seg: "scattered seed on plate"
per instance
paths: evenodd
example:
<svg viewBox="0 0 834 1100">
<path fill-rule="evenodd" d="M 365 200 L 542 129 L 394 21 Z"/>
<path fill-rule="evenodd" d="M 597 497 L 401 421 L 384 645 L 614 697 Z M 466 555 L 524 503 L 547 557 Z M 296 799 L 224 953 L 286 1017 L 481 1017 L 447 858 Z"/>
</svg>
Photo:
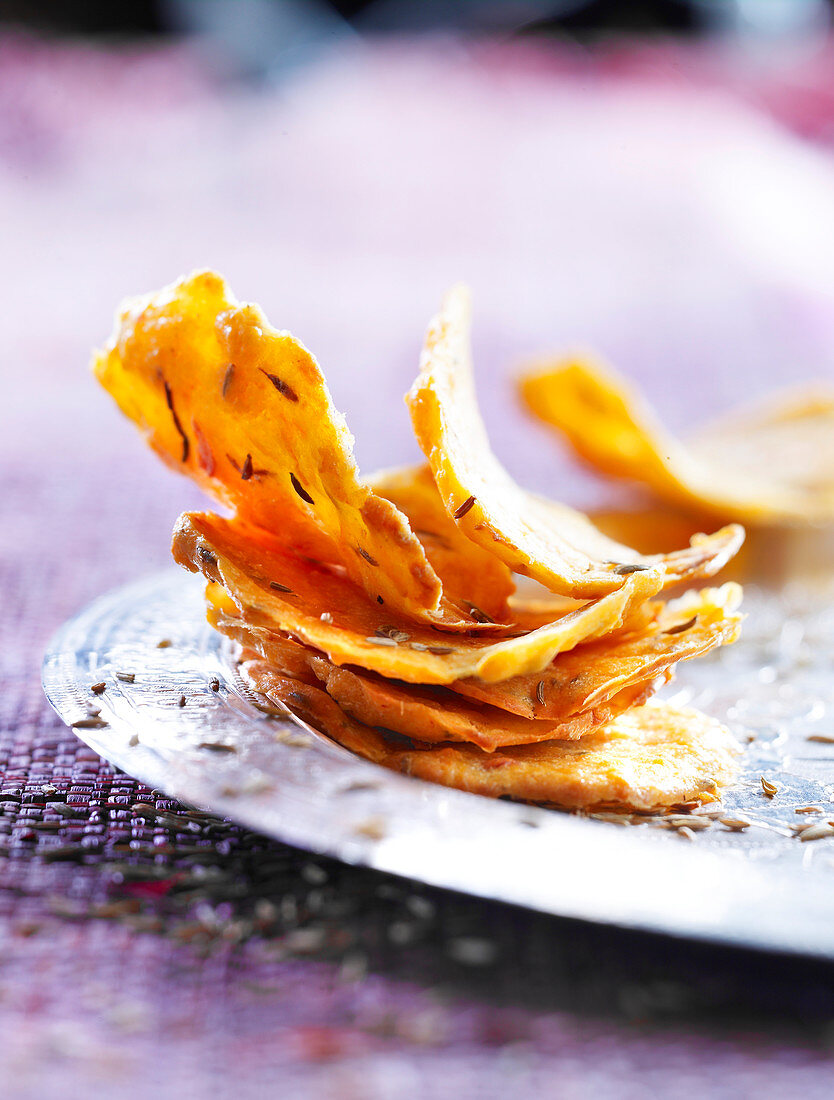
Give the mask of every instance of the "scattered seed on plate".
<svg viewBox="0 0 834 1100">
<path fill-rule="evenodd" d="M 106 689 L 106 682 L 102 681 L 92 685 L 90 689 L 94 694 L 99 695 L 103 693 Z"/>
<path fill-rule="evenodd" d="M 209 685 L 211 690 L 215 692 L 218 692 L 220 688 L 220 680 L 216 677 L 211 680 Z"/>
<path fill-rule="evenodd" d="M 156 647 L 162 649 L 168 648 L 172 645 L 172 641 L 168 638 L 164 638 L 158 642 Z"/>
<path fill-rule="evenodd" d="M 179 697 L 178 704 L 179 708 L 185 707 L 186 703 L 186 697 L 184 694 Z"/>
<path fill-rule="evenodd" d="M 677 834 L 683 837 L 690 841 L 694 841 L 696 835 L 690 826 L 682 826 L 677 829 Z"/>
<path fill-rule="evenodd" d="M 386 834 L 385 825 L 384 821 L 378 817 L 371 817 L 364 821 L 356 824 L 353 829 L 354 833 L 367 837 L 373 840 L 382 840 Z"/>
<path fill-rule="evenodd" d="M 107 727 L 108 723 L 99 717 L 88 717 L 71 723 L 71 728 L 78 729 L 98 729 Z"/>
<path fill-rule="evenodd" d="M 116 672 L 116 679 L 122 682 L 131 684 L 135 682 L 135 673 L 131 672 Z"/>
<path fill-rule="evenodd" d="M 722 817 L 718 819 L 721 824 L 731 831 L 735 832 L 739 832 L 749 827 L 752 823 L 747 819 L 739 817 Z"/>
<path fill-rule="evenodd" d="M 803 829 L 798 835 L 800 841 L 805 842 L 834 836 L 834 826 L 827 822 L 820 822 L 811 825 Z"/>
<path fill-rule="evenodd" d="M 338 794 L 347 794 L 379 789 L 380 785 L 378 782 L 370 780 L 356 780 L 348 783 L 337 791 Z"/>
<path fill-rule="evenodd" d="M 612 824 L 623 826 L 629 825 L 633 823 L 630 815 L 602 811 L 588 814 L 589 818 Z"/>
<path fill-rule="evenodd" d="M 778 793 L 778 787 L 763 776 L 760 779 L 762 790 L 766 797 L 773 798 L 776 793 Z"/>
<path fill-rule="evenodd" d="M 686 827 L 698 831 L 709 828 L 711 824 L 711 819 L 705 816 L 690 814 L 670 814 L 664 818 L 672 827 L 677 828 Z"/>
<path fill-rule="evenodd" d="M 291 747 L 302 748 L 308 748 L 312 746 L 313 742 L 311 738 L 301 731 L 290 730 L 280 731 L 275 734 L 275 739 L 280 742 Z"/>
<path fill-rule="evenodd" d="M 794 812 L 797 814 L 804 814 L 818 812 L 822 812 L 821 807 L 817 806 L 813 806 L 809 805 L 803 807 L 795 808 Z"/>
<path fill-rule="evenodd" d="M 806 741 L 825 744 L 834 744 L 834 736 L 823 734 L 815 734 L 807 736 Z"/>
<path fill-rule="evenodd" d="M 209 750 L 222 753 L 235 753 L 237 750 L 235 746 L 226 743 L 218 742 L 206 742 L 208 741 L 198 743 L 198 748 Z"/>
</svg>

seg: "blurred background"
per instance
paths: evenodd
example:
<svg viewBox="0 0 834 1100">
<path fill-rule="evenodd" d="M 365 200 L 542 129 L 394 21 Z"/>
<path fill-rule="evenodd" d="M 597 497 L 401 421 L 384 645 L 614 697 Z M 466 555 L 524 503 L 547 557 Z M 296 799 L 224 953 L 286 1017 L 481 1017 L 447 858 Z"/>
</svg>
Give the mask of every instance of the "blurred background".
<svg viewBox="0 0 834 1100">
<path fill-rule="evenodd" d="M 366 470 L 417 459 L 402 398 L 415 373 L 423 332 L 446 287 L 460 279 L 473 286 L 476 369 L 484 414 L 500 458 L 526 485 L 590 507 L 612 491 L 577 471 L 551 435 L 525 419 L 514 397 L 513 374 L 528 356 L 580 347 L 593 348 L 642 385 L 669 425 L 678 429 L 785 382 L 834 374 L 834 55 L 831 5 L 825 0 L 466 0 L 456 2 L 282 0 L 4 0 L 0 25 L 0 292 L 4 301 L 2 457 L 22 486 L 32 476 L 31 441 L 39 438 L 45 479 L 32 500 L 93 478 L 102 493 L 145 500 L 144 538 L 162 562 L 173 513 L 190 502 L 190 489 L 159 467 L 88 377 L 89 349 L 105 341 L 119 299 L 156 288 L 199 266 L 217 267 L 240 297 L 261 302 L 276 327 L 291 329 L 317 356 L 356 437 L 359 463 Z M 31 513 L 32 538 L 44 511 Z"/>
<path fill-rule="evenodd" d="M 355 435 L 363 471 L 418 459 L 402 397 L 415 375 L 424 331 L 447 286 L 462 279 L 473 287 L 475 364 L 481 404 L 497 455 L 523 485 L 589 509 L 626 492 L 580 472 L 548 431 L 526 419 L 516 400 L 513 375 L 530 355 L 591 347 L 641 386 L 667 423 L 677 430 L 788 382 L 834 375 L 834 25 L 825 0 L 384 0 L 337 3 L 307 0 L 0 0 L 0 680 L 0 796 L 15 799 L 0 822 L 0 1062 L 14 1098 L 148 1095 L 264 1097 L 313 1095 L 297 1084 L 315 1075 L 327 1096 L 479 1095 L 519 1094 L 830 1097 L 832 978 L 823 964 L 751 959 L 578 928 L 449 898 L 424 955 L 394 931 L 414 927 L 415 913 L 348 867 L 333 878 L 340 896 L 360 898 L 352 924 L 375 952 L 367 981 L 310 941 L 289 956 L 280 937 L 202 953 L 190 908 L 180 930 L 163 899 L 187 850 L 199 870 L 212 853 L 180 843 L 147 853 L 135 793 L 49 717 L 38 678 L 43 649 L 58 624 L 110 588 L 167 565 L 174 517 L 204 500 L 149 453 L 87 371 L 91 349 L 107 340 L 120 299 L 156 289 L 197 267 L 211 266 L 315 352 Z M 254 879 L 314 910 L 322 873 L 288 848 L 260 849 L 249 833 L 245 848 Z M 53 776 L 77 806 L 108 798 L 104 819 L 70 810 L 47 860 L 34 830 Z M 461 979 L 439 938 L 451 934 L 500 944 L 496 965 L 474 958 Z M 113 875 L 135 857 L 160 871 L 131 910 Z M 237 890 L 235 847 L 206 867 Z"/>
</svg>

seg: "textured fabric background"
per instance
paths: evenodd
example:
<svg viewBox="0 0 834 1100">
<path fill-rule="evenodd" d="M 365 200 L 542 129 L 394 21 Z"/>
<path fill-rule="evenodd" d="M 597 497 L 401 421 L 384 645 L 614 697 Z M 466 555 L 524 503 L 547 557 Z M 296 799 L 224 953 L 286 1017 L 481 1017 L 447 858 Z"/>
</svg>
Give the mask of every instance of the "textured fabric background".
<svg viewBox="0 0 834 1100">
<path fill-rule="evenodd" d="M 172 521 L 198 494 L 160 467 L 87 376 L 89 348 L 105 339 L 119 298 L 156 287 L 195 266 L 213 265 L 316 352 L 354 432 L 363 469 L 414 459 L 402 397 L 414 373 L 422 331 L 445 286 L 462 277 L 474 286 L 476 360 L 485 415 L 501 459 L 527 484 L 573 501 L 596 502 L 606 493 L 517 411 L 510 382 L 514 363 L 539 351 L 590 343 L 648 386 L 661 412 L 676 428 L 781 382 L 834 372 L 834 172 L 826 143 L 834 134 L 831 52 L 774 66 L 663 47 L 598 55 L 435 43 L 367 48 L 328 59 L 287 85 L 253 94 L 213 82 L 199 59 L 181 49 L 101 51 L 11 37 L 0 41 L 0 460 L 3 469 L 0 528 L 0 1073 L 3 1096 L 216 1097 L 556 1096 L 830 1096 L 834 984 L 830 968 L 745 956 L 550 920 L 345 869 L 186 811 L 99 761 L 52 717 L 39 691 L 39 659 L 51 631 L 100 592 L 165 563 Z"/>
</svg>

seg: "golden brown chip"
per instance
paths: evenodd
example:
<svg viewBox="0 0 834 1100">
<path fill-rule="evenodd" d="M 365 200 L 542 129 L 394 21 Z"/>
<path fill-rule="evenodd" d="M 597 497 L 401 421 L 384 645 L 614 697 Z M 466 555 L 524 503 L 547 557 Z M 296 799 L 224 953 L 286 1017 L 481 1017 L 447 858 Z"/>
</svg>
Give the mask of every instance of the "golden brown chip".
<svg viewBox="0 0 834 1100">
<path fill-rule="evenodd" d="M 632 612 L 658 591 L 664 578 L 658 569 L 631 574 L 619 590 L 520 637 L 450 634 L 413 622 L 373 601 L 335 568 L 293 557 L 282 543 L 257 528 L 209 514 L 192 513 L 181 516 L 174 534 L 172 551 L 178 563 L 193 572 L 201 571 L 208 580 L 221 583 L 240 609 L 248 625 L 266 634 L 275 631 L 295 636 L 308 645 L 325 653 L 334 664 L 350 664 L 413 683 L 449 683 L 468 676 L 491 682 L 546 668 L 557 654 L 619 628 Z"/>
<path fill-rule="evenodd" d="M 650 681 L 622 691 L 606 702 L 561 721 L 532 721 L 495 707 L 470 701 L 443 687 L 408 685 L 366 673 L 337 667 L 320 658 L 313 665 L 328 693 L 344 711 L 365 725 L 383 728 L 425 743 L 468 742 L 488 752 L 507 746 L 526 744 L 557 738 L 563 740 L 577 739 L 628 708 L 643 704 L 659 686 Z"/>
<path fill-rule="evenodd" d="M 834 388 L 820 384 L 781 394 L 763 407 L 734 415 L 698 433 L 685 445 L 665 430 L 641 396 L 611 369 L 587 360 L 571 360 L 527 374 L 520 383 L 525 404 L 538 418 L 562 431 L 578 455 L 592 467 L 614 477 L 632 480 L 646 485 L 665 499 L 700 513 L 736 518 L 752 524 L 830 520 L 834 518 Z"/>
<path fill-rule="evenodd" d="M 532 721 L 491 706 L 470 701 L 442 686 L 414 685 L 384 678 L 372 673 L 335 666 L 319 653 L 274 633 L 269 640 L 269 661 L 251 645 L 255 639 L 235 611 L 219 610 L 209 594 L 209 620 L 214 627 L 241 644 L 243 659 L 259 661 L 279 675 L 308 684 L 320 683 L 345 712 L 367 726 L 378 727 L 430 744 L 448 741 L 470 742 L 487 751 L 506 746 L 531 743 L 548 739 L 576 739 L 630 707 L 642 705 L 657 690 L 664 678 L 626 688 L 607 702 L 561 721 Z"/>
<path fill-rule="evenodd" d="M 651 702 L 631 709 L 577 741 L 550 741 L 487 753 L 470 746 L 452 746 L 427 750 L 393 750 L 383 762 L 410 775 L 479 794 L 552 804 L 574 810 L 610 805 L 641 811 L 659 810 L 685 800 L 709 797 L 735 777 L 738 746 L 724 726 L 695 710 Z"/>
<path fill-rule="evenodd" d="M 349 576 L 374 598 L 380 596 L 387 605 L 419 619 L 440 619 L 441 586 L 407 520 L 393 505 L 360 482 L 353 454 L 353 440 L 341 415 L 336 411 L 315 358 L 289 334 L 273 329 L 257 306 L 238 303 L 220 276 L 202 271 L 149 296 L 129 300 L 122 308 L 111 343 L 95 359 L 94 372 L 122 409 L 142 430 L 151 446 L 168 464 L 189 475 L 216 499 L 234 508 L 241 517 L 280 536 L 300 552 L 343 564 Z"/>
<path fill-rule="evenodd" d="M 207 588 L 207 619 L 213 628 L 239 642 L 242 648 L 240 659 L 264 659 L 254 645 L 254 638 L 247 634 L 236 606 L 226 597 L 232 608 L 225 606 L 225 602 L 217 593 L 226 593 L 219 585 L 209 584 Z M 312 667 L 312 661 L 316 655 L 314 651 L 286 637 L 275 635 L 272 640 L 270 651 L 270 663 L 277 674 L 296 680 L 317 685 L 319 680 Z"/>
<path fill-rule="evenodd" d="M 375 731 L 362 725 L 345 713 L 322 688 L 282 675 L 269 665 L 259 661 L 245 661 L 240 668 L 255 690 L 279 708 L 285 707 L 315 730 L 328 736 L 356 754 L 380 764 L 385 764 L 390 750 L 383 738 Z"/>
<path fill-rule="evenodd" d="M 515 572 L 532 577 L 552 591 L 575 598 L 597 597 L 620 587 L 631 569 L 661 563 L 673 584 L 683 577 L 713 576 L 740 547 L 744 530 L 733 525 L 709 537 L 701 536 L 693 546 L 677 553 L 647 557 L 602 535 L 585 516 L 563 505 L 526 493 L 512 480 L 493 455 L 477 405 L 472 374 L 469 341 L 469 304 L 467 290 L 458 286 L 448 294 L 427 335 L 419 375 L 407 397 L 415 433 L 428 462 L 447 511 L 469 538 L 500 558 Z"/>
<path fill-rule="evenodd" d="M 723 725 L 697 711 L 653 702 L 631 709 L 577 741 L 554 740 L 487 753 L 468 745 L 403 748 L 347 715 L 325 692 L 277 675 L 266 663 L 250 662 L 243 666 L 255 689 L 360 756 L 411 776 L 491 797 L 507 797 L 524 801 L 541 802 L 573 810 L 588 810 L 601 805 L 644 811 L 660 810 L 686 800 L 712 797 L 736 776 L 739 747 Z"/>
<path fill-rule="evenodd" d="M 500 559 L 465 536 L 446 512 L 429 469 L 424 466 L 380 472 L 368 478 L 368 483 L 375 493 L 392 502 L 408 519 L 412 529 L 421 541 L 430 564 L 442 581 L 444 595 L 452 604 L 477 617 L 487 617 L 499 622 L 509 620 L 508 598 L 515 586 L 509 569 Z"/>
<path fill-rule="evenodd" d="M 544 670 L 532 675 L 517 676 L 489 686 L 473 679 L 463 679 L 451 685 L 452 690 L 530 719 L 559 719 L 597 705 L 627 687 L 651 679 L 680 661 L 700 656 L 721 645 L 733 643 L 739 635 L 742 618 L 735 610 L 742 596 L 738 584 L 728 583 L 717 589 L 703 589 L 671 602 L 660 611 L 655 622 L 643 632 L 604 638 L 562 653 Z"/>
</svg>

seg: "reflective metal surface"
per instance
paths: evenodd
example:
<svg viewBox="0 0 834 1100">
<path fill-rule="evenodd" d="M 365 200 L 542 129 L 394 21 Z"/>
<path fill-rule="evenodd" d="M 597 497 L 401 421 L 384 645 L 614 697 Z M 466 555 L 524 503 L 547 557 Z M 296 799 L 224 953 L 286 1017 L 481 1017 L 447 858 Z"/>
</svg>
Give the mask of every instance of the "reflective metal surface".
<svg viewBox="0 0 834 1100">
<path fill-rule="evenodd" d="M 716 820 L 690 836 L 659 827 L 656 818 L 629 827 L 456 792 L 395 774 L 353 756 L 292 718 L 265 713 L 240 676 L 224 642 L 204 621 L 202 586 L 197 580 L 172 569 L 103 597 L 58 631 L 44 660 L 44 688 L 53 707 L 84 741 L 126 771 L 182 800 L 220 812 L 281 841 L 432 884 L 558 914 L 718 942 L 834 958 L 834 839 L 800 842 L 794 830 L 798 823 L 834 820 L 834 744 L 807 738 L 834 736 L 834 607 L 813 584 L 771 590 L 747 587 L 745 602 L 748 617 L 741 642 L 706 659 L 685 663 L 665 697 L 698 706 L 726 722 L 747 745 L 741 781 L 722 800 L 728 815 L 745 814 L 753 824 L 743 832 L 732 832 Z M 778 787 L 772 799 L 762 791 L 762 775 Z M 821 808 L 812 815 L 795 813 L 807 804 Z M 92 695 L 91 686 L 106 681 L 102 695 Z"/>
</svg>

